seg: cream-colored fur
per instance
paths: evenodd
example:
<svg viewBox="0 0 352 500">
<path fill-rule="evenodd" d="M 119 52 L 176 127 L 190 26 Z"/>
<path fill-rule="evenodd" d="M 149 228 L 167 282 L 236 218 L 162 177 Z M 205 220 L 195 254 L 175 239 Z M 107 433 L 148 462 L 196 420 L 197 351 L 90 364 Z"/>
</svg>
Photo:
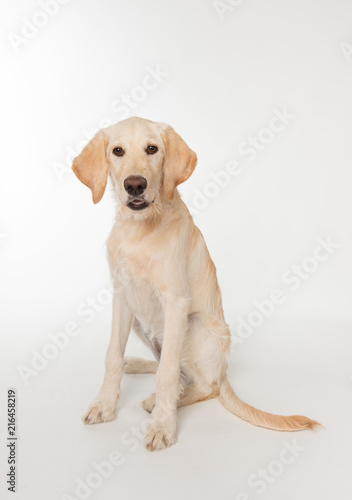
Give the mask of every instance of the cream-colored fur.
<svg viewBox="0 0 352 500">
<path fill-rule="evenodd" d="M 163 449 L 176 442 L 177 424 L 176 413 L 177 407 L 216 397 L 234 414 L 253 424 L 273 429 L 290 431 L 313 427 L 318 423 L 302 416 L 278 416 L 255 409 L 237 398 L 226 377 L 227 361 L 230 351 L 231 336 L 223 314 L 221 295 L 216 276 L 216 271 L 201 233 L 194 223 L 176 188 L 190 176 L 196 165 L 197 159 L 195 154 L 170 126 L 139 118 L 130 118 L 99 132 L 73 162 L 73 170 L 79 179 L 91 189 L 94 203 L 99 202 L 104 193 L 109 174 L 117 204 L 116 220 L 107 243 L 109 261 L 114 287 L 112 333 L 107 353 L 105 377 L 100 392 L 89 408 L 83 420 L 90 424 L 112 420 L 116 415 L 116 408 L 123 373 L 156 373 L 156 393 L 142 403 L 144 408 L 152 413 L 152 422 L 147 431 L 145 443 L 149 450 Z M 150 348 L 158 361 L 148 361 L 137 358 L 124 358 L 125 347 L 131 327 Z M 148 182 L 143 195 L 132 196 L 126 191 L 124 182 L 131 176 L 141 176 Z M 128 204 L 134 197 L 150 205 L 141 210 L 134 210 Z M 155 146 L 158 150 L 150 155 L 148 146 Z M 116 156 L 116 148 L 122 148 L 124 155 Z"/>
</svg>

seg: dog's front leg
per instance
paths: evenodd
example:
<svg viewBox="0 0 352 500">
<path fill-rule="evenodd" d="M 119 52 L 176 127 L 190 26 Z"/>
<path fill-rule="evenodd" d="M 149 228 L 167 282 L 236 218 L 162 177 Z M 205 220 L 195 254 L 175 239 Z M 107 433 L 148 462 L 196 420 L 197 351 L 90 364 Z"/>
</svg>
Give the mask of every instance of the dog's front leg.
<svg viewBox="0 0 352 500">
<path fill-rule="evenodd" d="M 156 403 L 152 415 L 152 421 L 149 425 L 145 439 L 146 446 L 150 451 L 162 449 L 172 445 L 176 442 L 177 422 L 177 404 L 180 393 L 180 374 L 182 350 L 187 326 L 188 308 L 189 306 L 187 297 L 179 297 L 167 298 L 165 305 L 165 310 L 164 335 L 159 366 L 156 376 Z"/>
<path fill-rule="evenodd" d="M 97 396 L 88 409 L 83 419 L 86 424 L 91 424 L 105 422 L 112 420 L 116 417 L 116 406 L 120 391 L 120 383 L 123 373 L 123 359 L 126 345 L 132 322 L 132 314 L 124 300 L 121 293 L 115 293 L 113 300 L 113 315 L 111 337 L 106 356 L 105 365 L 105 374 L 102 386 Z"/>
</svg>

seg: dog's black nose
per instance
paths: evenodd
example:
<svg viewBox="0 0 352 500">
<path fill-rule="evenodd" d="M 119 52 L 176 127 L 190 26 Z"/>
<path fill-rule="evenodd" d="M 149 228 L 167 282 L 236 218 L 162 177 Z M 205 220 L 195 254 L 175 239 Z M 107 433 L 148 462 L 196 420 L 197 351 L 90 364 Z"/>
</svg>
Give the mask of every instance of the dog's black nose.
<svg viewBox="0 0 352 500">
<path fill-rule="evenodd" d="M 140 176 L 130 176 L 124 180 L 124 187 L 128 194 L 134 196 L 138 196 L 142 194 L 145 190 L 147 186 L 147 181 L 144 177 Z"/>
</svg>

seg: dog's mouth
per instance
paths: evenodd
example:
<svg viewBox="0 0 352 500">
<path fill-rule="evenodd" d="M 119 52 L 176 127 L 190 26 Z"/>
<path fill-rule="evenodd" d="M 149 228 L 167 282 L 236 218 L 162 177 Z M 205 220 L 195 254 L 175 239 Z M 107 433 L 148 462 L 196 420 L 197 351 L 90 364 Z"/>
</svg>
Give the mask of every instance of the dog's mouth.
<svg viewBox="0 0 352 500">
<path fill-rule="evenodd" d="M 133 199 L 134 200 L 129 201 L 127 205 L 130 209 L 138 211 L 138 210 L 142 210 L 146 209 L 149 205 L 150 204 L 143 199 L 137 198 Z"/>
</svg>

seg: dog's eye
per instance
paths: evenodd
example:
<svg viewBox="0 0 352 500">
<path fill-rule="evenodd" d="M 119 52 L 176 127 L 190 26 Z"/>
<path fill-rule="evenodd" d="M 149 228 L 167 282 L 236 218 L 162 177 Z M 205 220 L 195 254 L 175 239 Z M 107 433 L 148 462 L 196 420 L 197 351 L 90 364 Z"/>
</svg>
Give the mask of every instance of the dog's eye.
<svg viewBox="0 0 352 500">
<path fill-rule="evenodd" d="M 117 156 L 122 156 L 126 153 L 125 152 L 121 147 L 117 147 L 113 149 L 113 154 Z"/>
<path fill-rule="evenodd" d="M 147 154 L 155 154 L 158 150 L 159 149 L 155 146 L 151 145 L 149 145 L 146 150 Z"/>
</svg>

